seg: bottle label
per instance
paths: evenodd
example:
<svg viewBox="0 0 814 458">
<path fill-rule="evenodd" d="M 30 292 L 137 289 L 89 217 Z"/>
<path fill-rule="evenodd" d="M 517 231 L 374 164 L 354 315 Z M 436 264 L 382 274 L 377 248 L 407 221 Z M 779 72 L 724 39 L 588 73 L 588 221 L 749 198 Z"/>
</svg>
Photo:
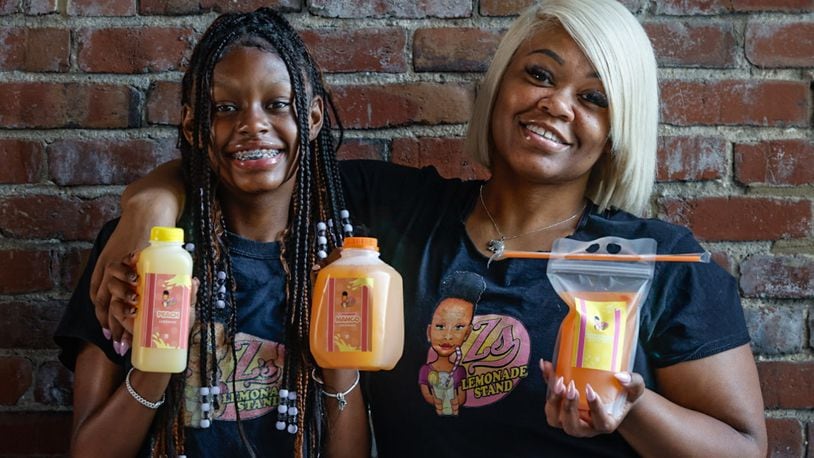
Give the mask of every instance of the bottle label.
<svg viewBox="0 0 814 458">
<path fill-rule="evenodd" d="M 163 274 L 149 273 L 145 275 L 142 305 L 144 309 L 142 313 L 141 340 L 145 348 L 178 349 L 186 349 L 188 345 L 189 311 L 191 284 L 191 277 L 187 275 Z"/>
<path fill-rule="evenodd" d="M 371 310 L 371 294 L 374 283 L 373 278 L 365 277 L 356 277 L 352 278 L 329 278 L 327 284 L 327 303 L 328 307 L 327 332 L 327 352 L 364 352 L 371 351 L 372 328 L 370 320 Z"/>
<path fill-rule="evenodd" d="M 592 301 L 577 297 L 575 299 L 576 309 L 579 319 L 574 322 L 575 332 L 578 337 L 575 342 L 572 355 L 573 366 L 579 368 L 594 369 L 617 372 L 621 370 L 623 348 L 626 330 L 626 323 L 628 311 L 628 303 L 624 301 Z"/>
</svg>

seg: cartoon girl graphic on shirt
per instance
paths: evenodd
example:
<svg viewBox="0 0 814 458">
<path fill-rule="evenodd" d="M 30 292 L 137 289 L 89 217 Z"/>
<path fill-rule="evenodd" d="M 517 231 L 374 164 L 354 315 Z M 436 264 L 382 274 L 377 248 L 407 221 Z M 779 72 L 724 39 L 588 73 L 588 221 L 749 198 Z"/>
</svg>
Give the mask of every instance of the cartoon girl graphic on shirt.
<svg viewBox="0 0 814 458">
<path fill-rule="evenodd" d="M 485 282 L 481 276 L 470 272 L 458 272 L 448 275 L 441 283 L 441 298 L 433 314 L 432 321 L 427 328 L 427 337 L 432 349 L 427 363 L 421 367 L 418 380 L 422 395 L 427 402 L 435 407 L 436 413 L 440 416 L 458 416 L 460 406 L 466 401 L 466 392 L 460 387 L 467 371 L 461 366 L 463 357 L 461 347 L 472 332 L 472 323 L 477 302 L 485 289 Z"/>
</svg>

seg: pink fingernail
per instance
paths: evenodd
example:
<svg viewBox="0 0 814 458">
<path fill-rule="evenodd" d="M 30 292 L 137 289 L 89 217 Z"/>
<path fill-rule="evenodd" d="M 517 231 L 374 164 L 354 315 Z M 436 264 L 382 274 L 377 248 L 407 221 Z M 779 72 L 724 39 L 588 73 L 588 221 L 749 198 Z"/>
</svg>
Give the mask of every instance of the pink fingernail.
<svg viewBox="0 0 814 458">
<path fill-rule="evenodd" d="M 623 384 L 625 384 L 630 383 L 631 379 L 631 377 L 629 373 L 623 372 L 619 372 L 614 374 L 614 376 L 617 380 Z"/>
<path fill-rule="evenodd" d="M 106 340 L 110 340 L 112 336 L 111 332 L 110 330 L 106 328 L 102 328 L 102 333 Z"/>
<path fill-rule="evenodd" d="M 113 348 L 115 353 L 121 356 L 122 354 L 120 350 L 121 348 L 121 344 L 117 341 L 113 341 Z"/>
<path fill-rule="evenodd" d="M 585 389 L 586 394 L 586 398 L 589 402 L 593 402 L 597 397 L 597 395 L 590 385 L 591 384 L 586 384 Z"/>
<path fill-rule="evenodd" d="M 555 394 L 560 396 L 564 393 L 565 389 L 564 381 L 563 377 L 559 377 L 555 385 Z"/>
<path fill-rule="evenodd" d="M 121 356 L 125 356 L 130 347 L 130 344 L 124 339 L 123 339 L 120 345 L 120 354 Z"/>
<path fill-rule="evenodd" d="M 566 398 L 569 400 L 574 400 L 577 396 L 577 391 L 574 384 L 573 380 L 568 384 L 568 389 L 566 394 Z"/>
</svg>

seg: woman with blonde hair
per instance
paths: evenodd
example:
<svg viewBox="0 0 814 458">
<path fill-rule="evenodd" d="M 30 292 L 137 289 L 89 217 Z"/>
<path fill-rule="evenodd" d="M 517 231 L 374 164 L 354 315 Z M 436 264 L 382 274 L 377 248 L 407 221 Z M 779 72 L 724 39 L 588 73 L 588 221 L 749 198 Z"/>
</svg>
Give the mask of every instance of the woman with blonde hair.
<svg viewBox="0 0 814 458">
<path fill-rule="evenodd" d="M 414 170 L 380 162 L 349 161 L 340 165 L 348 206 L 357 223 L 365 223 L 380 239 L 382 257 L 399 270 L 405 281 L 405 352 L 393 371 L 366 374 L 365 391 L 380 456 L 765 456 L 767 446 L 762 398 L 735 280 L 716 264 L 657 264 L 649 296 L 641 306 L 640 331 L 633 371 L 615 374 L 628 400 L 615 416 L 606 411 L 608 400 L 556 377 L 551 362 L 559 326 L 568 309 L 546 280 L 546 260 L 499 259 L 502 250 L 550 251 L 555 240 L 564 237 L 584 241 L 606 236 L 656 239 L 659 253 L 697 252 L 703 250 L 687 229 L 644 217 L 654 180 L 658 116 L 657 68 L 650 42 L 637 19 L 615 0 L 544 0 L 532 6 L 514 22 L 499 46 L 480 89 L 466 139 L 467 150 L 492 172 L 488 181 L 443 180 L 433 169 Z M 423 399 L 418 379 L 421 368 L 438 356 L 427 352 L 426 336 L 441 294 L 441 279 L 460 271 L 476 274 L 486 281 L 470 331 L 455 359 L 465 372 L 457 415 L 441 415 Z M 124 218 L 167 224 L 163 211 L 178 209 L 176 170 L 167 165 L 129 189 Z M 125 248 L 143 239 L 146 224 L 138 224 L 117 235 Z M 103 287 L 97 297 L 101 316 L 105 314 L 108 291 Z M 586 397 L 590 411 L 580 414 L 578 403 Z"/>
</svg>

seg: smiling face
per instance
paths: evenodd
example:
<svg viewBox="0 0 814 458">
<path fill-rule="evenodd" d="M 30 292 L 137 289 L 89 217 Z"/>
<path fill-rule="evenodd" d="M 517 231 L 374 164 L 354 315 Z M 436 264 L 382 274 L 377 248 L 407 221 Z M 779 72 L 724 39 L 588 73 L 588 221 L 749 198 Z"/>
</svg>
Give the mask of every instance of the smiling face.
<svg viewBox="0 0 814 458">
<path fill-rule="evenodd" d="M 224 55 L 214 68 L 212 79 L 213 118 L 211 127 L 212 139 L 209 154 L 210 163 L 219 176 L 227 191 L 233 194 L 255 194 L 277 190 L 285 183 L 290 182 L 298 160 L 298 131 L 291 80 L 284 62 L 277 54 L 254 47 L 237 46 Z M 315 138 L 322 121 L 322 100 L 316 97 L 310 107 L 311 138 Z M 191 110 L 186 109 L 184 119 L 184 128 L 187 138 L 191 136 L 192 117 Z"/>
<path fill-rule="evenodd" d="M 491 130 L 493 145 L 491 156 L 493 174 L 538 183 L 552 184 L 573 183 L 585 187 L 591 168 L 605 151 L 609 150 L 609 116 L 608 101 L 603 85 L 591 64 L 571 37 L 559 24 L 552 24 L 534 34 L 518 48 L 507 67 L 495 98 L 491 119 Z"/>
<path fill-rule="evenodd" d="M 447 298 L 440 302 L 433 315 L 432 322 L 428 327 L 427 333 L 432 347 L 439 356 L 448 357 L 465 342 L 471 331 L 471 324 L 473 317 L 474 308 L 472 304 L 464 300 L 456 298 Z"/>
</svg>

